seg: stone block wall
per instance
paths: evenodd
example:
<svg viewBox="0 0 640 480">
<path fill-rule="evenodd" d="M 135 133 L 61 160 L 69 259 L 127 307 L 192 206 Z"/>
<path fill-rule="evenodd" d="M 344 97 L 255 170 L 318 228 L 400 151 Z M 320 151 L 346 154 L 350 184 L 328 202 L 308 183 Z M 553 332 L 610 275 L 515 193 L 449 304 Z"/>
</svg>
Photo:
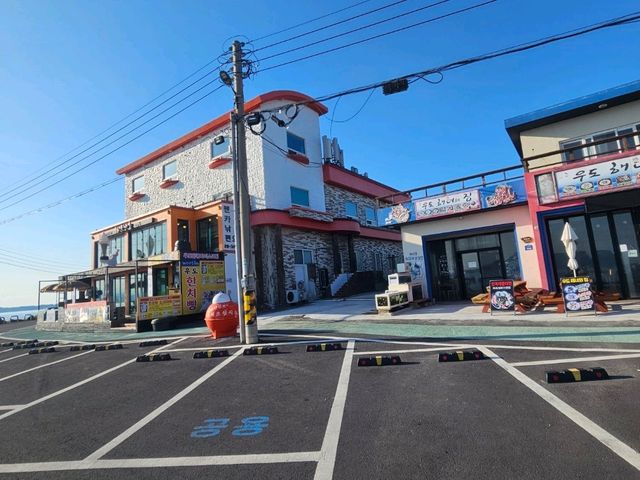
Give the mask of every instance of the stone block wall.
<svg viewBox="0 0 640 480">
<path fill-rule="evenodd" d="M 347 218 L 345 210 L 345 202 L 352 202 L 356 204 L 357 208 L 358 220 L 361 225 L 366 225 L 366 220 L 365 207 L 376 209 L 376 203 L 374 199 L 354 192 L 330 185 L 324 184 L 325 191 L 326 211 L 334 217 Z"/>
</svg>

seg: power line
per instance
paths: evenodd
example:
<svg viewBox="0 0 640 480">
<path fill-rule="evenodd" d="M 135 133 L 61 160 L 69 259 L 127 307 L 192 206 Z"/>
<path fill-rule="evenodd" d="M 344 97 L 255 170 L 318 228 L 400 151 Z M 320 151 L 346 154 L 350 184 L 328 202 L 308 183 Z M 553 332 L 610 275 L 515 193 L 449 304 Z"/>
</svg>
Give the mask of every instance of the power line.
<svg viewBox="0 0 640 480">
<path fill-rule="evenodd" d="M 43 263 L 50 265 L 58 265 L 62 267 L 69 268 L 76 268 L 77 265 L 67 262 L 57 260 L 50 258 L 46 258 L 31 254 L 26 254 L 6 249 L 0 248 L 0 256 L 8 257 L 9 260 L 16 260 L 28 262 Z"/>
<path fill-rule="evenodd" d="M 632 13 L 561 33 L 487 53 L 457 61 L 444 65 L 408 74 L 394 79 L 412 79 L 416 81 L 428 76 L 459 68 L 468 65 L 511 54 L 528 50 L 567 39 L 587 34 L 599 30 L 633 23 L 640 20 L 640 10 Z M 322 102 L 378 88 L 389 82 L 390 80 L 382 81 L 318 97 L 302 102 L 297 102 L 281 106 L 277 108 L 261 110 L 260 113 L 269 113 L 297 106 L 303 106 L 311 103 Z M 277 68 L 273 66 L 268 69 Z"/>
<path fill-rule="evenodd" d="M 120 139 L 151 121 L 175 106 L 189 98 L 206 87 L 217 81 L 217 78 L 205 84 L 158 114 L 150 118 L 125 134 L 106 144 L 79 160 L 51 175 L 47 175 L 55 170 L 107 140 L 155 110 L 213 73 L 221 68 L 219 67 L 201 77 L 154 107 L 97 142 L 61 163 L 45 171 L 31 180 L 18 185 L 7 191 L 0 194 L 0 204 L 4 203 L 8 200 L 43 183 L 52 177 L 56 176 L 111 145 Z M 11 195 L 11 193 L 31 183 L 17 195 Z M 38 182 L 32 183 L 39 178 L 43 178 L 43 180 Z"/>
<path fill-rule="evenodd" d="M 0 254 L 0 261 L 8 261 L 16 263 L 18 265 L 25 267 L 42 268 L 46 268 L 59 269 L 59 271 L 72 270 L 76 268 L 74 267 L 57 265 L 52 263 L 36 261 L 28 261 L 13 257 Z"/>
<path fill-rule="evenodd" d="M 364 0 L 343 8 L 303 22 L 297 24 L 278 31 L 273 33 L 262 36 L 252 40 L 252 42 L 257 42 L 286 32 L 314 22 L 342 12 L 370 2 L 372 0 Z"/>
<path fill-rule="evenodd" d="M 314 29 L 273 43 L 257 49 L 253 50 L 253 53 L 292 41 L 327 29 L 335 26 L 349 22 L 356 19 L 364 17 L 406 2 L 408 0 L 398 0 L 393 2 L 351 17 L 335 22 L 331 24 Z"/>
<path fill-rule="evenodd" d="M 8 265 L 13 266 L 19 268 L 25 269 L 42 272 L 48 273 L 57 274 L 61 273 L 61 270 L 55 270 L 43 268 L 30 267 L 22 265 L 18 265 L 13 263 L 0 260 L 0 264 Z"/>
<path fill-rule="evenodd" d="M 220 85 L 211 91 L 200 97 L 193 102 L 146 130 L 140 134 L 115 148 L 104 155 L 93 160 L 87 164 L 69 174 L 60 180 L 53 184 L 48 185 L 37 191 L 10 204 L 2 209 L 0 210 L 4 210 L 24 201 L 50 188 L 54 185 L 71 177 L 83 170 L 103 159 L 143 136 L 189 108 L 220 89 L 225 85 Z M 121 137 L 119 139 L 127 135 L 154 118 L 167 111 L 167 109 L 158 114 Z"/>
<path fill-rule="evenodd" d="M 22 218 L 31 215 L 53 208 L 73 199 L 81 197 L 105 187 L 123 179 L 124 178 L 120 176 L 107 181 L 89 188 L 89 189 L 76 193 L 46 205 L 22 213 L 13 217 L 2 220 L 0 220 L 0 226 Z"/>
<path fill-rule="evenodd" d="M 330 53 L 363 43 L 397 33 L 429 23 L 480 8 L 495 2 L 498 0 L 487 0 L 487 1 L 432 18 L 403 27 L 380 34 L 369 37 L 343 45 L 305 56 L 258 70 L 258 72 L 263 72 L 309 59 Z"/>
</svg>

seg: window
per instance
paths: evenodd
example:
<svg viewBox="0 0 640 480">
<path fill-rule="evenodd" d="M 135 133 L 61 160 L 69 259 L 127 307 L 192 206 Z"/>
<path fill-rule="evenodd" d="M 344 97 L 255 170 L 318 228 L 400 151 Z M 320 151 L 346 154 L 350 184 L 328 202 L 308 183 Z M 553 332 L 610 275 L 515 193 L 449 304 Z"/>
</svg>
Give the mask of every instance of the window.
<svg viewBox="0 0 640 480">
<path fill-rule="evenodd" d="M 197 237 L 197 251 L 203 253 L 209 253 L 218 251 L 218 224 L 216 215 L 203 219 L 196 221 Z"/>
<path fill-rule="evenodd" d="M 139 192 L 141 192 L 144 188 L 144 176 L 140 176 L 135 178 L 134 178 L 132 182 L 132 188 L 134 193 Z"/>
<path fill-rule="evenodd" d="M 109 245 L 107 249 L 107 255 L 111 258 L 114 254 L 116 257 L 116 264 L 122 263 L 123 259 L 123 251 L 124 235 L 117 235 L 119 236 L 109 237 Z"/>
<path fill-rule="evenodd" d="M 211 157 L 214 158 L 225 155 L 229 154 L 230 149 L 229 146 L 229 139 L 226 135 L 221 137 L 217 137 L 211 145 Z M 220 141 L 220 143 L 216 144 L 216 140 Z M 217 139 L 222 139 L 220 140 Z"/>
<path fill-rule="evenodd" d="M 301 189 L 296 187 L 290 187 L 291 199 L 291 204 L 294 205 L 305 206 L 309 207 L 309 194 L 308 190 Z"/>
<path fill-rule="evenodd" d="M 347 217 L 356 218 L 358 217 L 357 210 L 357 205 L 353 202 L 347 202 L 349 201 L 345 202 L 345 214 Z"/>
<path fill-rule="evenodd" d="M 375 209 L 370 207 L 365 207 L 365 214 L 366 224 L 369 225 L 377 225 L 377 220 L 375 212 Z"/>
<path fill-rule="evenodd" d="M 147 273 L 138 273 L 137 282 L 136 281 L 136 274 L 129 274 L 129 314 L 134 314 L 137 310 L 137 304 L 136 300 L 138 296 L 142 297 L 146 297 L 148 292 L 147 287 Z"/>
<path fill-rule="evenodd" d="M 563 161 L 567 162 L 578 161 L 593 156 L 609 154 L 624 151 L 637 149 L 639 144 L 637 135 L 631 135 L 635 132 L 640 132 L 640 125 L 626 126 L 602 132 L 595 133 L 585 137 L 560 143 L 560 148 L 567 151 L 562 153 Z M 584 145 L 590 143 L 600 141 L 606 141 L 600 144 L 585 147 Z M 616 136 L 629 135 L 623 138 L 614 139 Z M 612 139 L 610 142 L 604 140 Z"/>
<path fill-rule="evenodd" d="M 306 154 L 305 146 L 305 142 L 304 138 L 298 136 L 287 131 L 287 145 L 289 152 L 302 154 Z"/>
<path fill-rule="evenodd" d="M 105 296 L 105 280 L 103 277 L 102 279 L 97 279 L 95 282 L 94 300 L 101 300 L 105 299 L 104 294 Z"/>
<path fill-rule="evenodd" d="M 168 163 L 163 166 L 163 180 L 170 179 L 176 175 L 177 171 L 177 162 L 173 161 Z"/>
<path fill-rule="evenodd" d="M 178 241 L 185 242 L 190 245 L 189 232 L 189 220 L 184 220 L 178 219 L 177 221 L 178 237 Z"/>
<path fill-rule="evenodd" d="M 294 249 L 294 264 L 313 264 L 313 255 L 311 250 L 299 249 Z"/>
<path fill-rule="evenodd" d="M 162 254 L 166 252 L 166 243 L 167 239 L 166 230 L 166 222 L 162 222 L 131 232 L 131 241 L 130 256 L 132 260 L 142 259 Z"/>
</svg>

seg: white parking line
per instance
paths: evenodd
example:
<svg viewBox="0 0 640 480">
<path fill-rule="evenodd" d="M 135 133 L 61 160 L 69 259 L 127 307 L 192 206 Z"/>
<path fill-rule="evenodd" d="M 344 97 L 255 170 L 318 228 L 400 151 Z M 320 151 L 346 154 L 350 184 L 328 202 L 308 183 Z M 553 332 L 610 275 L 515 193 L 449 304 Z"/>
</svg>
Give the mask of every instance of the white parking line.
<svg viewBox="0 0 640 480">
<path fill-rule="evenodd" d="M 0 377 L 0 382 L 2 382 L 21 375 L 40 369 L 53 365 L 58 364 L 65 361 L 70 360 L 89 353 L 94 353 L 91 349 L 90 351 L 86 351 L 79 354 L 74 355 L 55 361 L 40 365 L 17 373 L 1 378 Z"/>
<path fill-rule="evenodd" d="M 22 407 L 22 405 L 0 405 L 0 411 L 5 410 L 13 410 L 17 408 Z"/>
<path fill-rule="evenodd" d="M 370 351 L 356 352 L 355 351 L 354 355 L 375 355 L 388 354 L 411 353 L 430 352 L 439 351 L 443 351 L 445 347 L 437 347 L 435 348 L 409 349 L 399 350 Z M 467 345 L 451 345 L 446 348 L 463 348 L 461 349 L 475 348 Z"/>
<path fill-rule="evenodd" d="M 79 387 L 128 365 L 136 361 L 136 357 L 113 367 L 62 389 L 23 405 L 15 409 L 0 415 L 0 421 L 8 417 L 60 395 Z M 151 353 L 161 350 L 165 347 L 172 345 L 173 344 L 169 344 L 152 351 Z M 182 337 L 181 339 L 173 343 L 174 344 L 178 343 L 187 337 Z"/>
<path fill-rule="evenodd" d="M 99 459 L 115 448 L 145 426 L 195 389 L 243 353 L 244 348 L 239 350 L 202 376 L 143 418 L 109 442 L 84 459 L 88 462 L 94 461 Z"/>
<path fill-rule="evenodd" d="M 12 348 L 8 348 L 10 349 L 0 350 L 0 353 L 4 353 L 13 351 L 13 349 Z"/>
<path fill-rule="evenodd" d="M 28 355 L 28 351 L 27 353 L 20 354 L 10 358 L 2 360 L 0 360 L 0 363 L 11 361 L 24 356 Z"/>
<path fill-rule="evenodd" d="M 351 372 L 355 341 L 350 339 L 347 346 L 332 407 L 327 425 L 314 478 L 314 480 L 331 480 L 333 476 L 341 427 L 348 389 L 350 376 Z"/>
<path fill-rule="evenodd" d="M 560 412 L 620 457 L 638 470 L 640 470 L 640 455 L 637 451 L 621 441 L 546 389 L 517 369 L 495 354 L 489 349 L 485 347 L 481 347 L 482 352 L 494 361 L 494 362 Z"/>
<path fill-rule="evenodd" d="M 557 364 L 566 363 L 584 362 L 597 361 L 613 360 L 631 358 L 639 358 L 640 354 L 634 353 L 636 354 L 613 355 L 605 356 L 579 357 L 573 358 L 553 359 L 536 361 L 514 362 L 509 364 L 514 367 Z"/>
<path fill-rule="evenodd" d="M 177 467 L 227 465 L 240 465 L 309 462 L 317 462 L 321 452 L 293 452 L 289 453 L 259 454 L 177 457 L 118 459 L 114 459 L 50 462 L 7 464 L 0 465 L 0 473 L 23 473 L 80 470 L 96 469 Z"/>
</svg>

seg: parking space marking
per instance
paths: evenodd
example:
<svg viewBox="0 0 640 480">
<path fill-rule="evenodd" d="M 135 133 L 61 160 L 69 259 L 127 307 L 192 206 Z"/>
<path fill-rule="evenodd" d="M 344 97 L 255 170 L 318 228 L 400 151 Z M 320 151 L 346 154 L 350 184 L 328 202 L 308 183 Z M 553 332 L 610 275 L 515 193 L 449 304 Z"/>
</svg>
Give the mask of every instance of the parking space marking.
<svg viewBox="0 0 640 480">
<path fill-rule="evenodd" d="M 90 461 L 85 460 L 77 461 L 49 462 L 9 464 L 0 464 L 0 473 L 26 473 L 59 471 L 105 469 L 175 467 L 230 465 L 241 465 L 310 462 L 317 462 L 320 456 L 320 452 L 292 452 L 290 453 L 260 454 L 228 455 L 210 456 L 180 457 L 143 458 L 129 459 L 106 459 Z"/>
<path fill-rule="evenodd" d="M 21 357 L 27 356 L 28 355 L 28 351 L 27 353 L 20 354 L 10 358 L 2 360 L 0 360 L 0 363 L 11 361 Z"/>
<path fill-rule="evenodd" d="M 449 345 L 445 346 L 432 348 L 414 349 L 394 350 L 370 351 L 354 352 L 354 355 L 381 355 L 388 354 L 411 353 L 415 353 L 428 352 L 441 351 L 445 348 L 474 348 L 473 346 L 465 345 Z"/>
<path fill-rule="evenodd" d="M 2 382 L 21 375 L 40 369 L 60 363 L 90 353 L 94 352 L 91 350 L 84 352 L 51 362 L 40 365 L 17 373 L 1 378 L 0 377 L 0 382 Z"/>
<path fill-rule="evenodd" d="M 89 462 L 99 459 L 122 443 L 153 420 L 194 390 L 203 383 L 217 373 L 231 362 L 243 354 L 244 348 L 239 350 L 202 376 L 133 425 L 109 442 L 84 459 Z"/>
<path fill-rule="evenodd" d="M 612 451 L 621 458 L 640 471 L 640 453 L 621 441 L 559 398 L 548 390 L 544 388 L 532 379 L 485 347 L 479 347 L 481 351 L 498 365 L 524 385 L 538 395 L 544 400 Z"/>
<path fill-rule="evenodd" d="M 136 362 L 136 357 L 133 358 L 111 368 L 62 389 L 23 405 L 15 409 L 0 415 L 0 421 L 8 417 L 60 395 L 79 387 L 108 374 L 113 372 L 130 364 Z M 174 344 L 183 340 L 187 337 L 182 337 L 181 339 L 173 343 Z M 152 353 L 160 350 L 164 347 L 161 347 L 151 352 Z M 165 347 L 171 345 L 171 344 L 163 346 Z"/>
<path fill-rule="evenodd" d="M 9 348 L 10 349 L 0 350 L 0 353 L 4 353 L 13 351 L 13 349 Z"/>
<path fill-rule="evenodd" d="M 0 405 L 0 411 L 5 410 L 13 410 L 17 408 L 24 406 L 22 405 Z"/>
<path fill-rule="evenodd" d="M 486 348 L 497 349 L 514 349 L 542 351 L 557 351 L 594 352 L 601 352 L 640 353 L 640 349 L 622 349 L 618 348 L 614 349 L 610 348 L 590 348 L 568 347 L 551 347 L 533 346 L 511 345 L 478 345 Z"/>
<path fill-rule="evenodd" d="M 529 366 L 542 365 L 566 363 L 597 361 L 613 360 L 633 358 L 640 358 L 640 353 L 635 353 L 633 354 L 614 355 L 604 356 L 580 357 L 573 358 L 553 359 L 537 361 L 514 362 L 509 365 L 516 367 Z"/>
<path fill-rule="evenodd" d="M 320 453 L 320 457 L 316 469 L 314 480 L 328 480 L 332 479 L 337 453 L 339 439 L 347 395 L 354 351 L 355 341 L 349 339 L 346 349 L 336 391 Z"/>
</svg>

